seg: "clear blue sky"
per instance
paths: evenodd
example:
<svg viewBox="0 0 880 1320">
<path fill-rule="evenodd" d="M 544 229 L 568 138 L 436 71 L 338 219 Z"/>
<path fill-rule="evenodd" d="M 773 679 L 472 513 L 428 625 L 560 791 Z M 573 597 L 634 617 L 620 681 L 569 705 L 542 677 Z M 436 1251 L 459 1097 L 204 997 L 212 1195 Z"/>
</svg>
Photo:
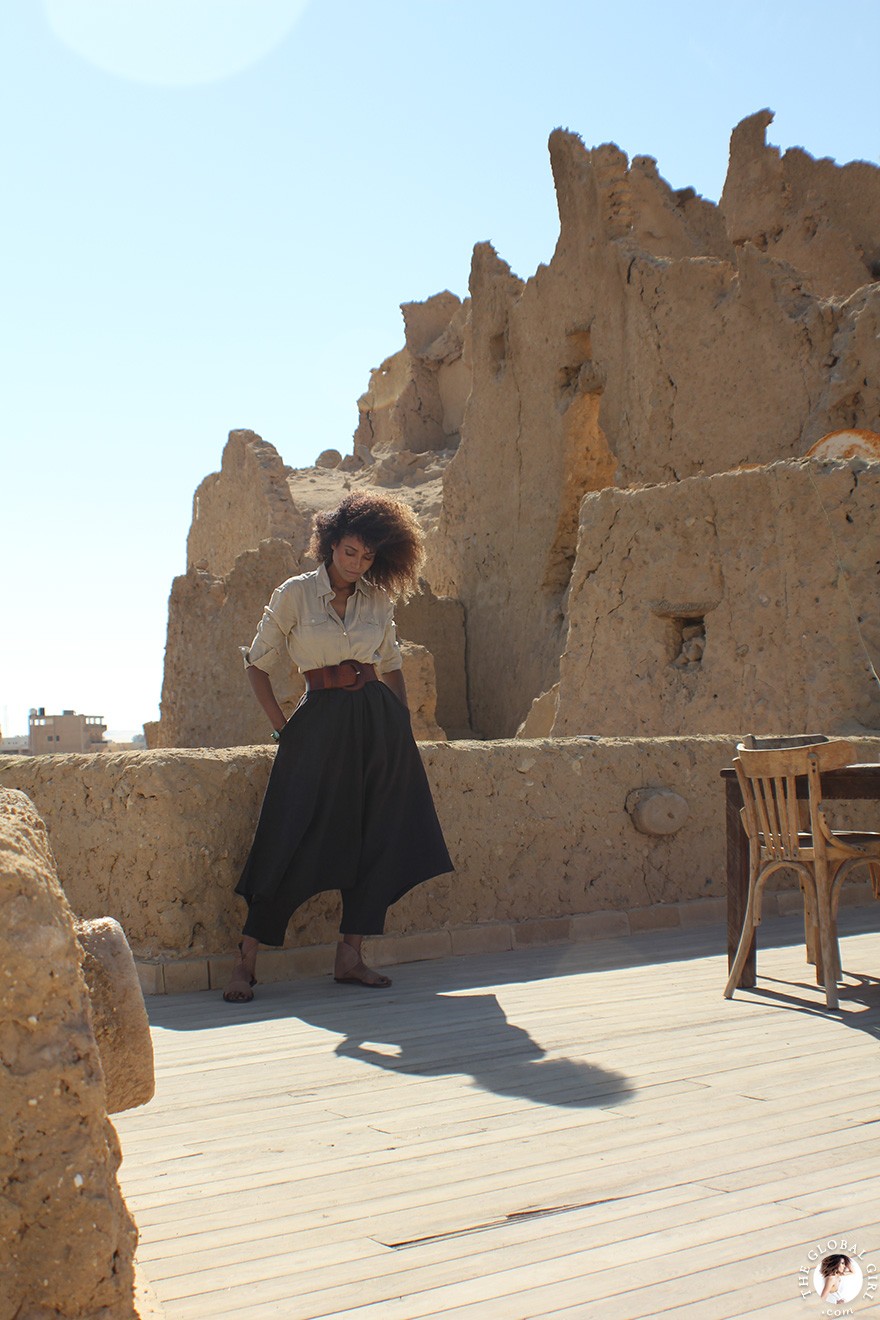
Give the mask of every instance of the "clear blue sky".
<svg viewBox="0 0 880 1320">
<path fill-rule="evenodd" d="M 30 705 L 100 714 L 120 736 L 158 715 L 169 584 L 183 570 L 193 488 L 218 466 L 228 430 L 250 426 L 277 447 L 287 463 L 303 467 L 328 445 L 347 453 L 369 371 L 403 342 L 399 304 L 447 289 L 464 296 L 473 244 L 488 239 L 523 278 L 552 256 L 558 225 L 545 141 L 554 126 L 570 127 L 591 146 L 612 139 L 630 154 L 652 154 L 669 182 L 717 200 L 723 183 L 730 130 L 739 119 L 767 105 L 777 112 L 770 141 L 838 159 L 877 159 L 880 119 L 868 53 L 876 37 L 877 0 L 736 5 L 467 0 L 5 0 L 0 8 L 2 144 L 2 608 L 0 612 L 0 719 L 4 734 L 23 733 Z"/>
</svg>

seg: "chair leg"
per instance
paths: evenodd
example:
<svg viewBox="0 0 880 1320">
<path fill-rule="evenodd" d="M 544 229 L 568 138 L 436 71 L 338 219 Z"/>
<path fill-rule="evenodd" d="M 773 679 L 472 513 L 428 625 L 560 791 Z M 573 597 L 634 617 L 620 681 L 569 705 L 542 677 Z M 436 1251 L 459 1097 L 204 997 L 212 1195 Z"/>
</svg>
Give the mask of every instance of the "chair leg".
<svg viewBox="0 0 880 1320">
<path fill-rule="evenodd" d="M 843 881 L 853 868 L 851 860 L 837 861 L 829 868 L 830 914 L 836 960 L 835 974 L 838 982 L 842 979 L 842 969 L 840 961 L 838 929 L 837 920 Z"/>
<path fill-rule="evenodd" d="M 818 865 L 814 869 L 816 884 L 816 893 L 823 975 L 827 1007 L 834 1009 L 838 1007 L 837 983 L 839 976 L 839 955 L 835 936 L 836 926 L 832 912 L 830 877 L 826 868 Z"/>
<path fill-rule="evenodd" d="M 815 965 L 816 984 L 824 986 L 826 962 L 821 934 L 823 924 L 820 912 L 820 889 L 814 869 L 809 875 L 802 874 L 800 880 L 805 906 L 804 920 L 807 944 L 807 962 Z M 833 895 L 830 901 L 833 908 Z"/>
<path fill-rule="evenodd" d="M 823 924 L 820 928 L 820 938 L 823 948 L 824 978 L 823 976 L 827 1007 L 835 1010 L 838 1006 L 837 977 L 835 969 L 835 952 L 833 946 L 833 939 L 831 930 Z"/>
<path fill-rule="evenodd" d="M 804 924 L 806 955 L 807 964 L 817 965 L 821 956 L 819 948 L 818 929 L 816 922 L 815 905 L 812 893 L 808 888 L 803 876 L 800 876 L 800 886 L 804 903 Z"/>
<path fill-rule="evenodd" d="M 842 969 L 840 956 L 838 928 L 836 914 L 832 913 L 830 923 L 832 948 L 835 960 L 834 973 L 835 984 L 839 984 L 842 979 Z"/>
<path fill-rule="evenodd" d="M 738 985 L 743 968 L 747 959 L 753 933 L 759 921 L 759 892 L 756 880 L 751 879 L 747 902 L 739 944 L 724 992 L 724 997 L 730 999 Z"/>
</svg>

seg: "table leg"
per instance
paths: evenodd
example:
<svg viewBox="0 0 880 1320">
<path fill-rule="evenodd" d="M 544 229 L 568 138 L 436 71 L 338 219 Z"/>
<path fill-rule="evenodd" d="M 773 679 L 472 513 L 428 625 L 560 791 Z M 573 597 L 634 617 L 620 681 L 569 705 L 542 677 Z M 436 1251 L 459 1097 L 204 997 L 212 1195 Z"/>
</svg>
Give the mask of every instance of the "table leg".
<svg viewBox="0 0 880 1320">
<path fill-rule="evenodd" d="M 727 906 L 728 924 L 728 970 L 733 965 L 741 934 L 747 905 L 749 874 L 749 854 L 748 841 L 741 819 L 742 797 L 736 779 L 726 779 Z M 753 988 L 756 982 L 756 941 L 754 935 L 739 983 L 740 988 Z"/>
</svg>

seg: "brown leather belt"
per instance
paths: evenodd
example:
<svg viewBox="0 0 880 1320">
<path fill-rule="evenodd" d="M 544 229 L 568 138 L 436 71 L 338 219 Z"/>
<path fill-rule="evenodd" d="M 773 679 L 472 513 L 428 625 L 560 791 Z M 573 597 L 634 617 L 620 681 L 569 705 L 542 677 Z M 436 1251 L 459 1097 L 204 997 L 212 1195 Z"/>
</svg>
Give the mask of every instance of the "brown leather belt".
<svg viewBox="0 0 880 1320">
<path fill-rule="evenodd" d="M 339 689 L 351 692 L 360 690 L 368 682 L 377 681 L 378 677 L 374 665 L 351 660 L 345 660 L 337 664 L 304 671 L 304 675 L 309 692 L 330 689 Z"/>
</svg>

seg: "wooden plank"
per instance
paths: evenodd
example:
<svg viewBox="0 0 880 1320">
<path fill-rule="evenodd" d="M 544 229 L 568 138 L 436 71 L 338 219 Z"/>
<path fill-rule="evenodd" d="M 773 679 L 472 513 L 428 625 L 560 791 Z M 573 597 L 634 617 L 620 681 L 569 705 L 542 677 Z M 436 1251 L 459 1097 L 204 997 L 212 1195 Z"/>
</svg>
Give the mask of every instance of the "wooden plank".
<svg viewBox="0 0 880 1320">
<path fill-rule="evenodd" d="M 440 1290 L 450 1297 L 473 1293 L 484 1302 L 509 1293 L 519 1297 L 522 1282 L 533 1283 L 542 1276 L 548 1280 L 581 1279 L 590 1257 L 607 1261 L 606 1250 L 591 1240 L 589 1250 L 585 1246 L 585 1233 L 582 1227 L 557 1237 L 539 1237 L 530 1251 L 520 1243 L 506 1247 L 485 1245 L 477 1254 L 466 1255 L 452 1245 L 445 1258 L 431 1264 L 419 1253 L 406 1260 L 383 1261 L 384 1269 L 371 1262 L 371 1271 L 333 1270 L 330 1282 L 326 1272 L 301 1271 L 295 1276 L 297 1313 L 313 1316 L 329 1315 L 350 1304 L 356 1287 L 361 1303 L 404 1297 L 412 1306 L 412 1316 L 444 1313 L 424 1308 L 420 1296 Z M 667 1221 L 653 1235 L 655 1248 L 662 1253 L 664 1237 L 674 1251 L 685 1241 L 689 1252 L 707 1240 L 716 1245 L 721 1235 L 729 1237 L 742 1221 L 740 1208 L 720 1217 L 717 1225 L 691 1219 L 683 1226 Z M 249 1301 L 246 1292 L 249 1282 L 237 1286 L 234 1271 L 225 1274 L 225 1296 L 215 1313 L 221 1316 Z M 263 1301 L 283 1301 L 290 1296 L 290 1275 L 283 1277 L 276 1261 L 277 1276 L 273 1283 L 266 1272 L 262 1277 Z M 749 1217 L 753 1230 L 765 1230 L 784 1222 L 784 1214 L 776 1207 L 751 1205 Z M 613 1245 L 614 1252 L 626 1252 L 629 1239 Z M 185 1294 L 173 1295 L 174 1303 L 181 1305 Z"/>
<path fill-rule="evenodd" d="M 617 1248 L 595 1251 L 589 1249 L 535 1266 L 516 1267 L 462 1283 L 453 1283 L 401 1297 L 389 1295 L 381 1300 L 359 1302 L 353 1293 L 350 1305 L 334 1311 L 299 1308 L 294 1298 L 289 1301 L 291 1320 L 380 1320 L 419 1320 L 440 1315 L 461 1320 L 478 1320 L 490 1304 L 492 1317 L 516 1320 L 546 1313 L 548 1307 L 581 1307 L 583 1317 L 613 1314 L 617 1320 L 643 1320 L 660 1315 L 680 1316 L 685 1305 L 705 1305 L 706 1299 L 724 1296 L 731 1287 L 741 1287 L 745 1276 L 752 1281 L 745 1295 L 766 1304 L 770 1290 L 780 1300 L 797 1300 L 796 1275 L 803 1247 L 811 1241 L 811 1220 L 732 1235 L 722 1241 L 692 1247 L 688 1240 L 676 1235 L 668 1247 L 660 1240 L 644 1255 L 635 1244 L 621 1243 Z M 585 1302 L 598 1284 L 603 1285 L 603 1298 Z M 868 1224 L 868 1232 L 876 1234 L 876 1225 Z"/>
<path fill-rule="evenodd" d="M 298 1267 L 289 1256 L 282 1262 L 273 1248 L 261 1258 L 264 1300 L 281 1300 L 290 1290 L 290 1278 L 295 1276 L 297 1300 L 318 1316 L 345 1296 L 348 1283 L 359 1283 L 362 1295 L 368 1287 L 387 1293 L 408 1293 L 413 1285 L 423 1291 L 435 1280 L 440 1284 L 475 1278 L 504 1269 L 582 1253 L 587 1241 L 592 1252 L 607 1245 L 630 1247 L 640 1259 L 651 1256 L 647 1243 L 660 1250 L 676 1250 L 680 1241 L 688 1242 L 687 1251 L 698 1245 L 726 1239 L 739 1231 L 746 1220 L 751 1232 L 787 1221 L 785 1210 L 768 1205 L 757 1191 L 748 1196 L 727 1197 L 720 1211 L 708 1200 L 674 1203 L 667 1207 L 635 1205 L 612 1225 L 601 1207 L 490 1231 L 451 1241 L 424 1244 L 410 1250 L 334 1265 L 332 1288 L 328 1288 L 327 1269 L 305 1256 Z M 247 1282 L 236 1286 L 234 1274 L 226 1271 L 224 1301 L 218 1304 L 218 1316 L 246 1301 Z M 202 1282 L 208 1281 L 212 1260 L 206 1254 L 192 1261 Z M 251 1256 L 244 1265 L 245 1276 L 256 1258 Z"/>
<path fill-rule="evenodd" d="M 748 993 L 723 1001 L 723 955 L 717 933 L 665 932 L 608 943 L 602 950 L 540 950 L 400 969 L 410 993 L 339 999 L 323 982 L 271 988 L 239 1018 L 213 997 L 193 995 L 154 1005 L 158 1090 L 150 1107 L 116 1117 L 125 1153 L 121 1182 L 141 1229 L 141 1267 L 173 1320 L 186 1317 L 309 1320 L 325 1315 L 416 1319 L 437 1314 L 515 1319 L 554 1314 L 652 1315 L 705 1305 L 704 1320 L 724 1320 L 727 1294 L 744 1299 L 742 1274 L 734 1281 L 737 1216 L 750 1226 L 740 1245 L 762 1263 L 756 1300 L 763 1306 L 783 1285 L 764 1260 L 861 1205 L 867 1221 L 880 1186 L 870 1172 L 875 1151 L 872 1049 L 880 1011 L 854 986 L 837 1016 L 824 1013 L 821 993 L 804 983 L 803 946 L 784 943 L 790 923 L 770 923 L 773 970 L 802 1011 Z M 876 932 L 850 936 L 857 965 L 872 966 L 880 954 Z M 704 1280 L 701 1295 L 693 1279 L 663 1272 L 670 1251 Z M 848 1077 L 847 1087 L 828 1086 L 828 1057 Z M 637 963 L 650 949 L 651 971 Z"/>
<path fill-rule="evenodd" d="M 836 1162 L 844 1162 L 850 1149 L 864 1154 L 877 1140 L 871 1127 L 854 1127 L 843 1130 L 833 1121 L 790 1136 L 781 1118 L 776 1137 L 757 1139 L 753 1129 L 750 1149 L 739 1151 L 726 1133 L 706 1135 L 701 1142 L 683 1130 L 658 1148 L 657 1134 L 622 1133 L 622 1142 L 613 1147 L 610 1139 L 598 1150 L 570 1147 L 558 1149 L 546 1141 L 517 1142 L 514 1151 L 502 1147 L 475 1169 L 473 1160 L 441 1157 L 382 1167 L 382 1195 L 371 1198 L 376 1214 L 390 1203 L 405 1206 L 420 1196 L 422 1206 L 445 1203 L 450 1206 L 467 1197 L 469 1189 L 504 1188 L 518 1189 L 531 1174 L 540 1174 L 543 1185 L 558 1171 L 574 1170 L 585 1187 L 601 1181 L 608 1187 L 627 1185 L 641 1174 L 648 1160 L 654 1180 L 675 1180 L 686 1156 L 689 1168 L 723 1190 L 736 1190 L 736 1185 L 750 1185 L 755 1178 L 767 1180 L 767 1168 L 784 1168 L 803 1151 L 805 1135 L 817 1143 L 824 1135 L 826 1148 L 836 1152 Z M 343 1163 L 303 1178 L 294 1154 L 287 1168 L 254 1169 L 244 1158 L 240 1172 L 211 1179 L 210 1191 L 206 1189 L 204 1171 L 192 1181 L 177 1185 L 172 1198 L 162 1181 L 137 1195 L 141 1207 L 175 1205 L 179 1214 L 192 1201 L 195 1218 L 210 1210 L 212 1203 L 233 1195 L 245 1205 L 277 1195 L 290 1196 L 293 1186 L 304 1214 L 321 1205 L 326 1177 L 332 1177 L 343 1195 L 363 1181 L 362 1170 L 348 1171 Z M 767 1158 L 771 1150 L 776 1162 Z"/>
</svg>

